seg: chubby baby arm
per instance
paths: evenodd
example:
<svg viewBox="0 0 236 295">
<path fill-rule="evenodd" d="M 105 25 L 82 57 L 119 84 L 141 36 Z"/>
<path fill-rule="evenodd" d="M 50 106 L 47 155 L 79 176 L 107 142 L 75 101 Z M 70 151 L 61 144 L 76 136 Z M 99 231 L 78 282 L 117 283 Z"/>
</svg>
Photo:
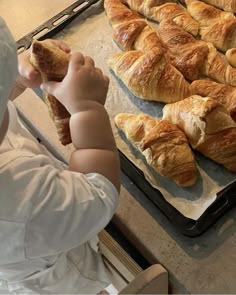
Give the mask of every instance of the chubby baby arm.
<svg viewBox="0 0 236 295">
<path fill-rule="evenodd" d="M 102 105 L 95 102 L 87 102 L 83 107 L 88 109 L 83 110 L 71 116 L 70 125 L 72 141 L 76 149 L 72 154 L 70 160 L 70 169 L 74 171 L 78 171 L 86 174 L 91 172 L 95 172 L 101 174 L 111 181 L 119 192 L 120 186 L 120 170 L 118 153 L 113 136 L 108 115 L 105 109 Z"/>
<path fill-rule="evenodd" d="M 43 89 L 57 98 L 67 109 L 71 113 L 70 126 L 71 136 L 75 151 L 72 153 L 69 166 L 71 170 L 86 174 L 95 172 L 102 175 L 112 182 L 119 192 L 120 186 L 120 171 L 119 158 L 117 150 L 108 115 L 104 107 L 105 102 L 108 89 L 109 81 L 108 77 L 103 74 L 100 69 L 96 68 L 93 60 L 89 57 L 84 57 L 81 53 L 75 52 L 71 57 L 67 74 L 62 82 L 48 82 L 43 85 Z"/>
</svg>

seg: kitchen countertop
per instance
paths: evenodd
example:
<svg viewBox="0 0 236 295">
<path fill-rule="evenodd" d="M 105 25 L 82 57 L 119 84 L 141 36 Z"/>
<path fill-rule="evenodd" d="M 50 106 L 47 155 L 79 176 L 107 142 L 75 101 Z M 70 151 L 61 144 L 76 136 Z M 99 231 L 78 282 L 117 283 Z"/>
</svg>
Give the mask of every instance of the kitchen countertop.
<svg viewBox="0 0 236 295">
<path fill-rule="evenodd" d="M 59 0 L 55 1 L 41 0 L 19 0 L 21 1 L 13 0 L 1 0 L 0 4 L 1 14 L 0 14 L 5 20 L 11 30 L 12 34 L 16 41 L 36 28 L 61 11 L 75 2 L 74 0 Z"/>
<path fill-rule="evenodd" d="M 235 279 L 236 273 L 236 207 L 230 211 L 205 233 L 201 236 L 196 238 L 191 238 L 185 237 L 176 230 L 165 217 L 142 193 L 123 173 L 122 176 L 122 187 L 119 207 L 112 221 L 140 251 L 150 263 L 160 262 L 169 272 L 170 276 L 170 285 L 172 293 L 206 293 L 210 294 L 223 293 L 231 294 L 236 293 L 236 283 Z M 63 0 L 53 1 L 39 0 L 2 0 L 0 3 L 1 16 L 3 16 L 11 29 L 14 37 L 17 40 L 74 2 L 75 1 Z M 48 115 L 47 109 L 45 105 L 36 95 L 33 91 L 28 90 L 16 100 L 17 105 L 25 112 L 50 139 L 50 140 L 63 154 L 67 159 L 72 149 L 72 146 L 62 147 L 59 142 L 56 135 L 55 128 Z"/>
</svg>

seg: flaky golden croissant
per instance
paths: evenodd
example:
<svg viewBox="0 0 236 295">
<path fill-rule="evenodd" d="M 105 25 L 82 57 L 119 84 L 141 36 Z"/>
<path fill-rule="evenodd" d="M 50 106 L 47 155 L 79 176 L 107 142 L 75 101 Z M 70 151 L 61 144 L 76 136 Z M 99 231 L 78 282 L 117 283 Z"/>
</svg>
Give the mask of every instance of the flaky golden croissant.
<svg viewBox="0 0 236 295">
<path fill-rule="evenodd" d="M 191 85 L 193 90 L 193 94 L 196 94 L 205 97 L 207 96 L 212 98 L 216 100 L 223 105 L 227 109 L 234 121 L 236 121 L 236 88 L 231 86 L 227 84 L 222 84 L 218 83 L 208 80 L 195 80 L 197 81 L 193 81 Z"/>
<path fill-rule="evenodd" d="M 112 26 L 113 30 L 113 38 L 120 47 L 124 50 L 135 50 L 148 51 L 155 47 L 163 48 L 164 51 L 168 51 L 166 47 L 163 43 L 156 30 L 152 29 L 144 19 L 136 12 L 132 11 L 118 0 L 104 0 L 104 7 L 108 18 Z"/>
<path fill-rule="evenodd" d="M 144 15 L 148 14 L 150 10 L 151 9 L 155 7 L 160 6 L 167 3 L 176 3 L 176 1 L 174 0 L 129 0 L 129 2 L 126 0 L 121 0 L 121 2 L 128 4 L 131 8 L 137 11 L 139 10 L 140 13 Z"/>
<path fill-rule="evenodd" d="M 235 19 L 234 15 L 232 13 L 226 12 L 223 11 L 211 5 L 206 4 L 201 1 L 195 0 L 185 0 L 186 6 L 187 4 L 187 9 L 193 18 L 199 22 L 200 27 L 207 27 L 213 25 L 218 22 L 228 20 Z"/>
<path fill-rule="evenodd" d="M 121 113 L 115 117 L 115 125 L 124 132 L 128 140 L 138 148 L 146 158 L 148 164 L 152 166 L 158 173 L 173 180 L 177 185 L 186 187 L 194 184 L 197 176 L 197 171 L 193 154 L 188 144 L 186 137 L 182 131 L 170 122 L 150 117 L 145 114 L 138 114 L 140 115 Z"/>
<path fill-rule="evenodd" d="M 127 3 L 131 9 L 139 12 L 149 18 L 155 21 L 160 22 L 165 19 L 169 19 L 173 20 L 176 24 L 188 32 L 195 36 L 198 34 L 199 25 L 198 22 L 193 19 L 186 9 L 179 5 L 175 3 L 168 3 L 158 6 L 155 5 L 155 1 L 150 1 L 130 0 L 123 0 L 123 2 Z"/>
<path fill-rule="evenodd" d="M 236 47 L 236 20 L 235 16 L 231 13 L 223 11 L 217 8 L 197 0 L 185 0 L 189 12 L 192 16 L 195 19 L 199 22 L 200 28 L 199 32 L 202 40 L 207 42 L 211 42 L 215 47 L 223 51 L 231 48 Z"/>
<path fill-rule="evenodd" d="M 169 50 L 172 55 L 172 63 L 184 76 L 186 78 L 192 81 L 197 79 L 200 75 L 202 64 L 206 61 L 209 50 L 207 45 L 205 42 L 197 40 L 190 34 L 186 32 L 178 26 L 171 20 L 163 20 L 159 26 L 159 33 L 163 41 Z"/>
<path fill-rule="evenodd" d="M 204 75 L 218 82 L 231 85 L 236 87 L 236 69 L 230 66 L 228 62 L 219 54 L 214 46 L 210 43 L 205 43 L 208 45 L 209 51 L 207 58 L 203 64 L 201 70 L 203 75 Z"/>
<path fill-rule="evenodd" d="M 159 29 L 159 33 L 164 42 L 167 46 L 171 55 L 171 62 L 175 67 L 179 69 L 184 76 L 190 80 L 195 80 L 196 77 L 203 75 L 212 79 L 218 82 L 231 85 L 236 87 L 236 69 L 230 66 L 226 59 L 222 56 L 210 42 L 206 42 L 199 40 L 194 39 L 191 35 L 180 28 L 173 23 L 169 20 L 161 22 Z"/>
<path fill-rule="evenodd" d="M 118 53 L 112 56 L 109 60 L 109 65 L 116 75 L 119 77 L 132 93 L 138 97 L 148 100 L 152 100 L 169 103 L 180 100 L 188 96 L 191 92 L 190 84 L 186 81 L 181 73 L 172 65 L 166 60 L 165 55 L 161 49 L 155 48 L 146 53 L 139 51 L 133 51 Z"/>
<path fill-rule="evenodd" d="M 186 135 L 192 147 L 206 156 L 220 164 L 232 172 L 236 172 L 236 124 L 230 116 L 227 110 L 219 103 L 215 100 L 209 97 L 202 97 L 197 95 L 193 95 L 181 101 L 171 104 L 165 105 L 163 112 L 163 118 L 170 121 L 178 126 Z"/>
<path fill-rule="evenodd" d="M 161 22 L 159 29 L 159 33 L 164 42 L 167 46 L 171 55 L 171 62 L 175 67 L 179 69 L 184 76 L 190 80 L 194 80 L 199 75 L 203 75 L 212 79 L 218 82 L 233 85 L 231 86 L 236 86 L 236 69 L 230 66 L 226 59 L 221 55 L 211 43 L 198 40 L 194 39 L 191 35 L 180 28 L 173 23 L 169 20 Z"/>
<path fill-rule="evenodd" d="M 236 13 L 236 1 L 234 0 L 201 0 L 204 2 L 217 7 L 223 9 L 223 10 Z"/>
<path fill-rule="evenodd" d="M 62 81 L 67 72 L 69 63 L 70 55 L 48 40 L 42 41 L 37 41 L 35 40 L 32 44 L 31 48 L 30 57 L 30 61 L 32 64 L 41 74 L 43 82 L 52 81 Z M 66 109 L 55 97 L 44 92 L 44 97 L 49 110 L 50 115 L 55 124 L 60 141 L 64 145 L 71 143 L 70 129 L 69 126 L 70 114 Z"/>
<path fill-rule="evenodd" d="M 236 68 L 236 48 L 234 48 L 227 50 L 227 51 L 225 55 L 227 59 L 230 64 L 231 65 Z"/>
<path fill-rule="evenodd" d="M 210 42 L 217 48 L 222 51 L 227 51 L 228 49 L 236 47 L 236 19 L 233 19 L 229 20 L 225 20 L 227 21 L 217 23 L 209 27 L 201 28 L 200 31 L 201 39 L 205 41 Z"/>
</svg>

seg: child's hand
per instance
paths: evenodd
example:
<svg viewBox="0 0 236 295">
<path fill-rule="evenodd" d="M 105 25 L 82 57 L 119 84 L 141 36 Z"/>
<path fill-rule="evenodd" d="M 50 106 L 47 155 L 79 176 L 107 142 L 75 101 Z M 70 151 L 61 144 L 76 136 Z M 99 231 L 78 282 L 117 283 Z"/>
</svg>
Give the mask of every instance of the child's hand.
<svg viewBox="0 0 236 295">
<path fill-rule="evenodd" d="M 34 68 L 31 64 L 30 61 L 30 49 L 29 49 L 18 55 L 18 70 L 20 75 L 18 77 L 16 82 L 20 87 L 25 88 L 35 88 L 40 86 L 42 82 L 40 73 L 36 70 Z M 66 52 L 70 53 L 70 48 L 64 43 L 62 41 L 56 40 L 49 40 L 53 43 Z"/>
<path fill-rule="evenodd" d="M 68 72 L 62 82 L 49 82 L 42 84 L 42 89 L 46 91 L 50 94 L 56 97 L 67 109 L 72 115 L 77 112 L 81 109 L 81 105 L 86 101 L 94 101 L 103 105 L 105 104 L 106 97 L 108 89 L 109 81 L 108 77 L 103 74 L 101 70 L 95 67 L 93 59 L 87 56 L 85 58 L 80 52 L 76 52 L 71 55 L 71 58 L 69 63 Z"/>
</svg>

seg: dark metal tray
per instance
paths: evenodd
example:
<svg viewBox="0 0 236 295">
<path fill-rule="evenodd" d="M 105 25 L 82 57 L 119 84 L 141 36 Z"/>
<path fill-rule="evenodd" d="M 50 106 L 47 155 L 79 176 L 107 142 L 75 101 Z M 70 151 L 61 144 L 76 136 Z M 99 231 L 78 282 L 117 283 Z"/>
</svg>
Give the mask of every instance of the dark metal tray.
<svg viewBox="0 0 236 295">
<path fill-rule="evenodd" d="M 157 189 L 153 188 L 149 182 L 145 178 L 143 172 L 136 167 L 121 151 L 119 151 L 120 155 L 121 165 L 122 172 L 127 175 L 132 182 L 152 201 L 155 206 L 159 208 L 175 227 L 184 235 L 191 237 L 197 237 L 203 233 L 231 208 L 236 205 L 236 181 L 219 192 L 216 199 L 197 220 L 194 220 L 186 217 L 170 204 Z M 34 39 L 43 40 L 47 38 L 51 38 L 66 27 L 67 25 L 84 11 L 99 0 L 79 0 L 31 32 L 16 42 L 17 46 L 19 52 L 23 51 L 30 47 L 31 44 Z M 47 32 L 40 35 L 40 32 L 44 32 L 46 28 Z"/>
<path fill-rule="evenodd" d="M 204 212 L 197 220 L 195 220 L 188 218 L 182 214 L 165 199 L 159 190 L 155 189 L 145 178 L 143 172 L 135 166 L 133 164 L 124 154 L 120 152 L 120 156 L 122 172 L 127 175 L 132 182 L 156 205 L 175 227 L 183 234 L 190 237 L 197 237 L 203 233 L 231 208 L 236 205 L 236 181 L 217 193 L 217 198 Z"/>
<path fill-rule="evenodd" d="M 54 36 L 64 28 L 84 11 L 97 2 L 99 1 L 97 0 L 79 0 L 74 3 L 53 17 L 20 39 L 16 42 L 17 46 L 18 52 L 21 52 L 25 50 L 30 47 L 31 44 L 34 39 L 41 40 L 48 39 L 46 38 L 51 38 Z M 43 33 L 40 35 L 41 31 Z"/>
</svg>

